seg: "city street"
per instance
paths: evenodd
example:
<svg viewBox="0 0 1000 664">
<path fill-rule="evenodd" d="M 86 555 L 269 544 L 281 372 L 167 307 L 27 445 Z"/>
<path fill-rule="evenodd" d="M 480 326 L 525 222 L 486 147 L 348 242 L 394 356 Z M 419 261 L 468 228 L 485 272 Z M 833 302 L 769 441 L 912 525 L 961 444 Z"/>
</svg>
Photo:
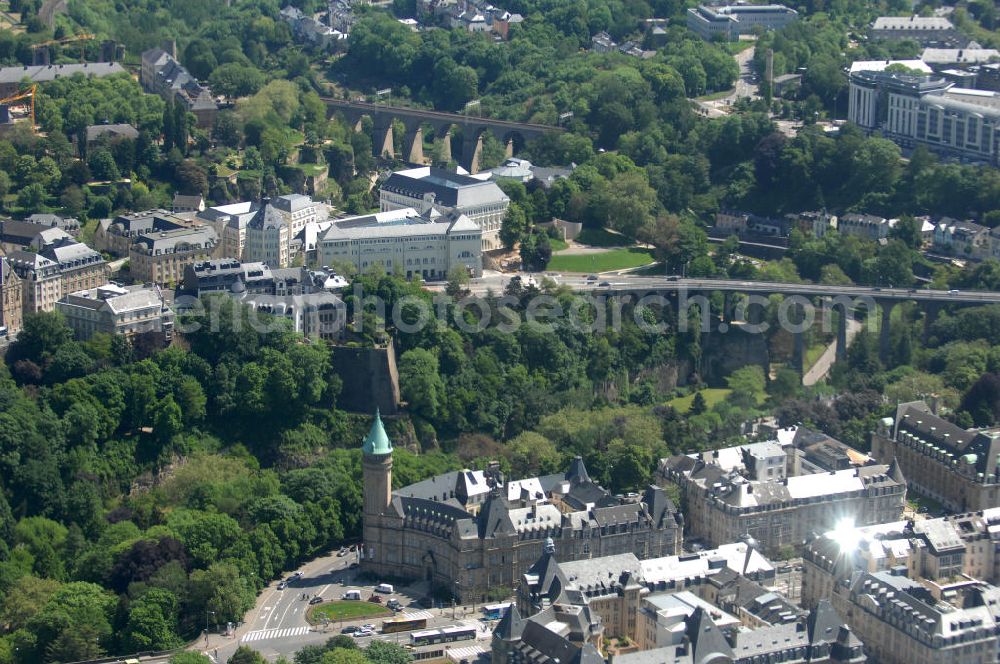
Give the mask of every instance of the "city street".
<svg viewBox="0 0 1000 664">
<path fill-rule="evenodd" d="M 339 600 L 349 590 L 359 590 L 364 602 L 373 594 L 373 585 L 359 580 L 359 569 L 350 569 L 350 565 L 358 560 L 356 551 L 342 557 L 333 554 L 319 558 L 301 567 L 302 576 L 290 581 L 285 589 L 278 590 L 279 581 L 272 582 L 259 596 L 255 607 L 247 615 L 245 623 L 237 628 L 233 635 L 213 634 L 195 644 L 197 650 L 220 662 L 225 662 L 241 644 L 251 647 L 273 662 L 280 654 L 289 658 L 304 645 L 319 645 L 336 635 L 346 626 L 370 623 L 380 627 L 384 616 L 333 622 L 326 626 L 310 626 L 305 617 L 309 598 L 319 596 L 326 600 Z M 427 618 L 427 628 L 455 625 L 477 626 L 480 633 L 479 639 L 487 639 L 492 632 L 482 629 L 483 623 L 471 607 L 421 609 L 416 604 L 426 593 L 426 583 L 419 583 L 409 586 L 395 588 L 395 593 L 382 595 L 383 602 L 396 598 L 405 608 L 396 617 Z M 374 638 L 402 644 L 409 643 L 409 632 L 382 635 L 377 630 L 374 635 L 357 639 L 360 646 L 364 647 Z M 456 647 L 468 647 L 475 644 L 471 641 L 456 643 Z"/>
</svg>

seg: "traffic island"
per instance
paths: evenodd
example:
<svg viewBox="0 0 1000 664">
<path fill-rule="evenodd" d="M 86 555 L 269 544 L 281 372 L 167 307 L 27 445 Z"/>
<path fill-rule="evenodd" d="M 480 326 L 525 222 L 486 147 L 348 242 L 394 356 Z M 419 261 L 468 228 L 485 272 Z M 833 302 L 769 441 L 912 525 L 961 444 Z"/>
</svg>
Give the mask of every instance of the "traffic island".
<svg viewBox="0 0 1000 664">
<path fill-rule="evenodd" d="M 306 613 L 306 619 L 312 625 L 320 625 L 338 622 L 358 620 L 368 618 L 380 618 L 394 615 L 392 611 L 381 605 L 365 601 L 353 601 L 335 600 L 316 605 L 309 608 Z"/>
</svg>

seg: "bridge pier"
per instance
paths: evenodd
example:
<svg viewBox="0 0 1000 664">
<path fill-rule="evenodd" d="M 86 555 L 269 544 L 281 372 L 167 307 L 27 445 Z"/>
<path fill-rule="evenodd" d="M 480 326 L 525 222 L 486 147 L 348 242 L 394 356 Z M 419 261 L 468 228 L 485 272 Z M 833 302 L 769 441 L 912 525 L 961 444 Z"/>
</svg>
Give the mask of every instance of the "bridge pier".
<svg viewBox="0 0 1000 664">
<path fill-rule="evenodd" d="M 482 150 L 482 133 L 471 132 L 467 126 L 463 138 L 463 156 L 464 166 L 470 174 L 474 174 L 478 173 Z"/>
<path fill-rule="evenodd" d="M 394 139 L 392 123 L 391 118 L 383 119 L 379 118 L 380 121 L 373 126 L 373 138 L 372 143 L 377 157 L 391 159 L 395 158 Z"/>
<path fill-rule="evenodd" d="M 425 160 L 423 149 L 423 128 L 418 124 L 415 130 L 407 130 L 404 140 L 404 150 L 406 150 L 408 162 L 412 164 L 423 165 Z"/>
<path fill-rule="evenodd" d="M 450 129 L 446 129 L 442 134 L 438 135 L 436 130 L 435 140 L 440 141 L 441 145 L 440 158 L 446 164 L 452 161 L 451 138 L 451 133 Z"/>
<path fill-rule="evenodd" d="M 891 312 L 895 306 L 896 302 L 892 300 L 879 300 L 877 301 L 881 311 L 880 324 L 880 337 L 879 352 L 880 358 L 884 363 L 888 361 L 891 356 L 891 339 L 890 335 L 891 329 Z"/>
<path fill-rule="evenodd" d="M 734 304 L 735 294 L 729 291 L 723 292 L 722 322 L 728 326 L 733 322 Z"/>
<path fill-rule="evenodd" d="M 836 350 L 835 361 L 842 361 L 846 359 L 847 355 L 847 340 L 848 320 L 849 316 L 846 307 L 841 307 L 838 320 L 836 343 Z M 831 314 L 834 312 L 831 308 Z"/>
<path fill-rule="evenodd" d="M 923 322 L 923 328 L 922 337 L 924 342 L 928 341 L 930 337 L 931 329 L 941 309 L 941 305 L 936 302 L 926 302 L 923 306 L 923 311 L 924 315 Z"/>
<path fill-rule="evenodd" d="M 793 338 L 793 346 L 792 363 L 793 367 L 800 375 L 804 375 L 806 371 L 807 354 L 806 337 L 807 331 L 804 324 L 806 316 L 805 310 L 803 304 L 795 304 L 793 309 L 795 321 L 791 321 L 797 328 L 792 332 Z"/>
</svg>

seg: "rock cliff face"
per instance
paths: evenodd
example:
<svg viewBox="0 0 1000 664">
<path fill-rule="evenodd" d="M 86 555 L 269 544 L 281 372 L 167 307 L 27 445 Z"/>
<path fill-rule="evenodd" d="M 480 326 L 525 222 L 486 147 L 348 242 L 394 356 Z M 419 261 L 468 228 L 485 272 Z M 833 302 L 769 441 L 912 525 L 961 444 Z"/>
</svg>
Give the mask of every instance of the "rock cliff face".
<svg viewBox="0 0 1000 664">
<path fill-rule="evenodd" d="M 370 414 L 377 406 L 384 416 L 393 416 L 399 411 L 400 395 L 394 348 L 391 342 L 384 348 L 363 348 L 343 346 L 333 346 L 332 351 L 332 360 L 335 371 L 344 383 L 337 403 L 338 407 L 345 410 Z"/>
<path fill-rule="evenodd" d="M 768 371 L 770 359 L 766 334 L 751 334 L 742 330 L 739 324 L 733 324 L 724 334 L 713 330 L 707 341 L 703 341 L 702 377 L 708 384 L 724 384 L 724 378 L 735 370 L 747 365 L 759 365 Z"/>
</svg>

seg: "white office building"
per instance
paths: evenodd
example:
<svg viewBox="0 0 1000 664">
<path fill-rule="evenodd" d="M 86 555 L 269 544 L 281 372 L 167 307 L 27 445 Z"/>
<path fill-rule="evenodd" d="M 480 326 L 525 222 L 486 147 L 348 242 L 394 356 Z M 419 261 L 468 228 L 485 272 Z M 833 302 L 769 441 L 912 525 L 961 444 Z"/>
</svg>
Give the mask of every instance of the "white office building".
<svg viewBox="0 0 1000 664">
<path fill-rule="evenodd" d="M 964 162 L 997 164 L 1000 151 L 1000 93 L 955 87 L 944 78 L 888 72 L 855 71 L 850 76 L 848 119 L 869 133 L 879 133 L 897 143 L 905 152 L 920 144 L 941 155 Z"/>
<path fill-rule="evenodd" d="M 742 35 L 751 35 L 758 31 L 767 31 L 781 29 L 798 18 L 798 14 L 794 9 L 778 4 L 753 5 L 749 4 L 736 4 L 732 5 L 701 5 L 687 10 L 687 27 L 705 41 L 715 41 L 719 40 L 732 41 L 738 39 Z"/>
<path fill-rule="evenodd" d="M 422 215 L 411 207 L 398 210 L 348 218 L 334 222 L 319 241 L 318 256 L 320 264 L 351 263 L 361 273 L 376 268 L 405 275 L 407 279 L 418 277 L 427 280 L 443 280 L 451 268 L 457 265 L 465 267 L 472 276 L 482 276 L 482 231 L 467 215 L 452 213 L 443 215 L 433 210 Z"/>
<path fill-rule="evenodd" d="M 494 182 L 463 174 L 431 167 L 419 167 L 393 173 L 381 186 L 380 197 L 380 211 L 385 212 L 409 208 L 425 211 L 432 206 L 440 210 L 458 213 L 467 217 L 482 231 L 482 251 L 501 249 L 500 230 L 511 200 Z"/>
</svg>

